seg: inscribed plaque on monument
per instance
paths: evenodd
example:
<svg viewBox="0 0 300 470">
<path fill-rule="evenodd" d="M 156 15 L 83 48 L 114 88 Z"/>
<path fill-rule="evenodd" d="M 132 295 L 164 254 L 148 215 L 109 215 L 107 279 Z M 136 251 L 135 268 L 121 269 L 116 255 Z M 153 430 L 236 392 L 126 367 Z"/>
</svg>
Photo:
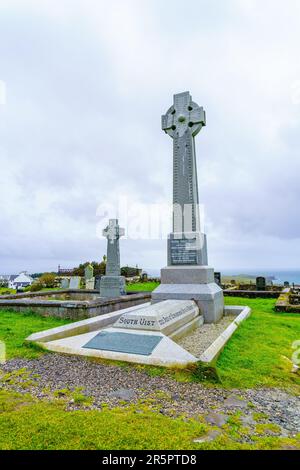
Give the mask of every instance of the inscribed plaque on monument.
<svg viewBox="0 0 300 470">
<path fill-rule="evenodd" d="M 108 332 L 102 331 L 86 344 L 82 347 L 90 349 L 103 350 L 126 353 L 129 354 L 136 354 L 149 356 L 162 339 L 162 336 L 152 335 L 144 335 L 114 332 Z"/>
<path fill-rule="evenodd" d="M 169 239 L 170 247 L 170 257 L 172 265 L 197 265 L 197 251 L 193 248 L 196 243 L 196 239 Z"/>
</svg>

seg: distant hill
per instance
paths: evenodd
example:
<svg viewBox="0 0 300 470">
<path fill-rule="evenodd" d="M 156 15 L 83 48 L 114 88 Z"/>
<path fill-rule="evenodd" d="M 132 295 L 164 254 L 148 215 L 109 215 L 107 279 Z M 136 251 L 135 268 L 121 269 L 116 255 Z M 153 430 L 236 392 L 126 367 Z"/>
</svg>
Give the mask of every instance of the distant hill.
<svg viewBox="0 0 300 470">
<path fill-rule="evenodd" d="M 235 280 L 237 282 L 244 283 L 244 284 L 257 282 L 256 281 L 256 277 L 261 276 L 266 277 L 267 282 L 271 282 L 277 279 L 276 278 L 275 276 L 263 276 L 263 274 L 259 274 L 255 275 L 251 274 L 233 274 L 231 275 L 222 275 L 222 282 L 228 282 L 228 284 L 231 280 Z"/>
</svg>

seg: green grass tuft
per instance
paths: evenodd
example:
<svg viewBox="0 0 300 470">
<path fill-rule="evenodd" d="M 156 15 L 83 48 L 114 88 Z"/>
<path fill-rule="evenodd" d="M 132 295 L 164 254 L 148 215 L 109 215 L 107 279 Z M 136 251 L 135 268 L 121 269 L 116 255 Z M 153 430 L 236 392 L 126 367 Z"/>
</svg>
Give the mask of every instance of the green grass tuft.
<svg viewBox="0 0 300 470">
<path fill-rule="evenodd" d="M 141 282 L 139 283 L 127 284 L 126 287 L 126 291 L 129 292 L 135 292 L 133 291 L 142 292 L 152 292 L 155 288 L 159 286 L 159 283 L 155 282 Z"/>
<path fill-rule="evenodd" d="M 220 378 L 216 367 L 204 364 L 199 362 L 196 365 L 191 367 L 191 376 L 193 381 L 198 382 L 202 382 L 207 381 L 215 384 L 219 384 L 220 382 Z"/>
<path fill-rule="evenodd" d="M 0 340 L 4 342 L 6 346 L 6 353 L 7 359 L 18 358 L 16 357 L 29 359 L 38 357 L 43 351 L 43 349 L 34 343 L 24 343 L 24 340 L 31 334 L 40 331 L 64 325 L 71 321 L 50 317 L 43 317 L 29 311 L 22 313 L 6 310 L 0 310 Z"/>
<path fill-rule="evenodd" d="M 229 297 L 224 299 L 227 305 L 248 305 L 252 310 L 252 315 L 239 326 L 217 361 L 217 370 L 223 386 L 233 388 L 268 387 L 288 387 L 300 391 L 300 377 L 291 372 L 292 366 L 291 358 L 293 353 L 292 345 L 294 341 L 300 339 L 300 316 L 295 314 L 289 314 L 275 313 L 274 308 L 276 300 L 272 299 L 250 299 Z"/>
<path fill-rule="evenodd" d="M 56 449 L 121 450 L 189 450 L 258 449 L 278 449 L 286 447 L 300 448 L 300 434 L 294 438 L 281 438 L 267 434 L 277 432 L 277 428 L 269 425 L 258 429 L 257 435 L 253 435 L 253 431 L 242 426 L 237 419 L 223 427 L 220 435 L 212 442 L 196 443 L 195 440 L 206 436 L 213 428 L 205 423 L 200 419 L 187 419 L 183 417 L 172 418 L 152 410 L 145 405 L 132 405 L 110 409 L 104 406 L 102 411 L 94 410 L 88 410 L 66 411 L 66 401 L 58 398 L 51 402 L 39 401 L 26 394 L 22 395 L 5 391 L 0 391 L 0 450 L 51 450 Z M 250 436 L 249 442 L 241 443 L 240 438 Z"/>
</svg>

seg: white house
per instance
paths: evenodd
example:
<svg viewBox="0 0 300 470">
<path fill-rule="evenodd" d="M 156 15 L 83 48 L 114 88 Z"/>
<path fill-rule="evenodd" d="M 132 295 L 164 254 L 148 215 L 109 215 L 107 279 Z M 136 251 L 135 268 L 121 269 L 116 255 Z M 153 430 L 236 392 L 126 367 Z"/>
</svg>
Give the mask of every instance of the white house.
<svg viewBox="0 0 300 470">
<path fill-rule="evenodd" d="M 8 287 L 13 289 L 24 288 L 32 285 L 33 281 L 32 277 L 28 275 L 26 271 L 22 272 L 18 275 L 14 275 L 10 276 L 8 283 Z"/>
</svg>

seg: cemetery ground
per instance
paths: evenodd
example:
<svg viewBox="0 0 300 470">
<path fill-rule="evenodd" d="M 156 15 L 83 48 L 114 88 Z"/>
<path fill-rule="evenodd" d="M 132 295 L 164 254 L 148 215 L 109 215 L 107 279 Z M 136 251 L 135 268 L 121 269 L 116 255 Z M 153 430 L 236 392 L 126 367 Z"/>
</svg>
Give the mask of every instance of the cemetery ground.
<svg viewBox="0 0 300 470">
<path fill-rule="evenodd" d="M 0 365 L 0 449 L 292 449 L 300 449 L 300 375 L 292 372 L 292 343 L 300 338 L 300 320 L 298 315 L 274 313 L 275 299 L 246 299 L 253 313 L 250 318 L 240 326 L 225 348 L 216 363 L 210 369 L 195 365 L 188 370 L 169 370 L 163 368 L 120 363 L 49 353 L 32 344 L 26 345 L 23 340 L 32 333 L 64 324 L 65 320 L 7 311 L 0 311 L 0 339 L 6 343 L 7 353 L 7 362 Z M 228 304 L 242 305 L 245 299 L 231 297 L 226 300 Z"/>
</svg>

